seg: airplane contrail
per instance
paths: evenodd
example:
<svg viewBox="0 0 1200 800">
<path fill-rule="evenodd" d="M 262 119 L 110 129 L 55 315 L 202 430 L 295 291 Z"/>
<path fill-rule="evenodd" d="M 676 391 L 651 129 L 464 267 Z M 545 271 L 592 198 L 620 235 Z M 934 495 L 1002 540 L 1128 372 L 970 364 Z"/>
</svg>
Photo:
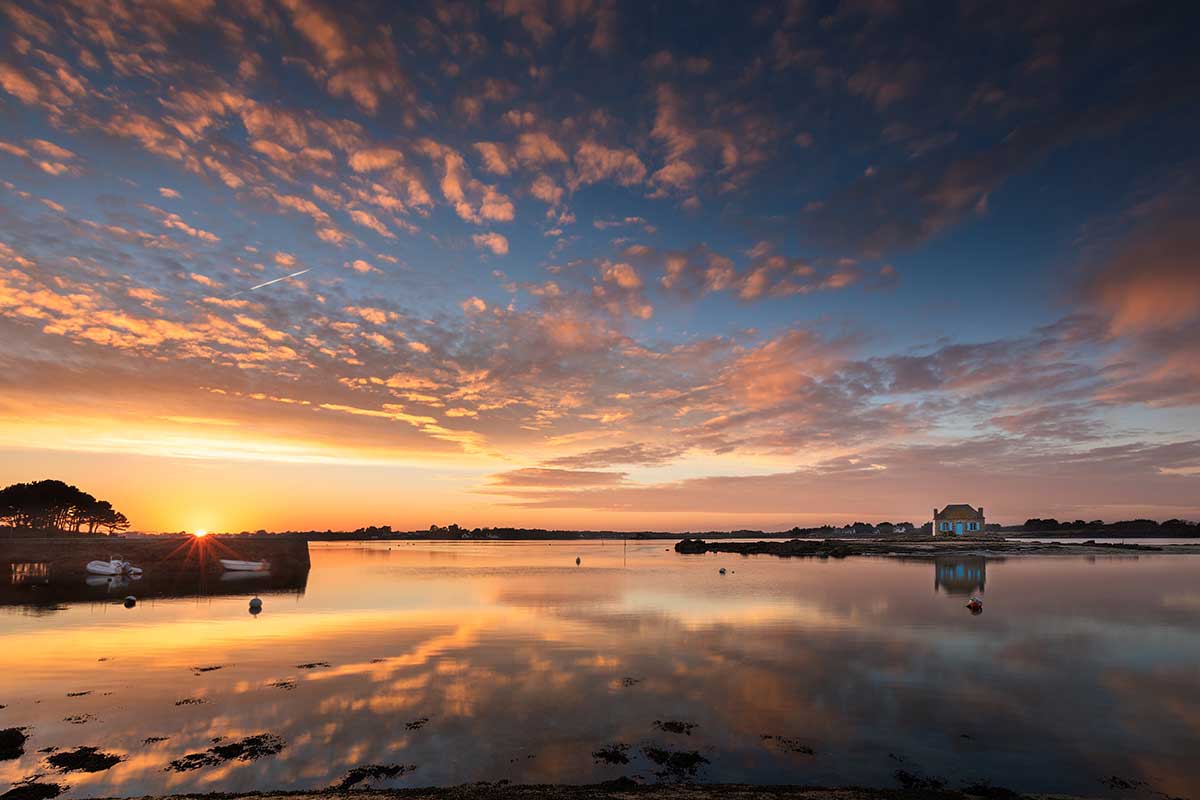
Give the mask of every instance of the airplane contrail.
<svg viewBox="0 0 1200 800">
<path fill-rule="evenodd" d="M 308 268 L 303 270 L 284 276 L 261 283 L 252 287 L 246 291 L 253 291 L 289 278 L 295 277 L 309 272 L 311 268 Z"/>
<path fill-rule="evenodd" d="M 287 279 L 299 276 L 311 271 L 311 267 L 306 269 L 299 271 L 255 285 L 246 290 L 235 293 L 232 297 L 236 297 L 247 292 L 256 290 Z"/>
</svg>

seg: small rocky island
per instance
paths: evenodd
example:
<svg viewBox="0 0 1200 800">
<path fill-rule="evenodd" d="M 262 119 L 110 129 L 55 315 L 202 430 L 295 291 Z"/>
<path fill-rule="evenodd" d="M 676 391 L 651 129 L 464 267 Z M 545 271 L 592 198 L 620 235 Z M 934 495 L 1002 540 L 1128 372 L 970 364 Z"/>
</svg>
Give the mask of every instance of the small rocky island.
<svg viewBox="0 0 1200 800">
<path fill-rule="evenodd" d="M 1012 541 L 999 536 L 967 537 L 932 537 L 922 536 L 888 539 L 799 539 L 745 542 L 711 541 L 695 538 L 686 538 L 676 543 L 675 551 L 682 554 L 729 553 L 744 555 L 771 555 L 780 557 L 839 558 L 862 556 L 925 558 L 946 555 L 1010 556 L 1029 555 L 1095 555 L 1101 553 L 1126 554 L 1150 553 L 1189 554 L 1200 553 L 1200 545 L 1155 545 L 1097 542 L 1093 540 L 1065 543 L 1030 541 Z"/>
</svg>

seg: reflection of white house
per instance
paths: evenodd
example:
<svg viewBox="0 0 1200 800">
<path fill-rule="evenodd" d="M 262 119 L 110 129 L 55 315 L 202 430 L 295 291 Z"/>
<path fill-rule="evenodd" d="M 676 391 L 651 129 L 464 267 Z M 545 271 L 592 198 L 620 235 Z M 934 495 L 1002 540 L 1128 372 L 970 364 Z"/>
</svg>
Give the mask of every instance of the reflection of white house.
<svg viewBox="0 0 1200 800">
<path fill-rule="evenodd" d="M 940 511 L 934 508 L 933 529 L 934 535 L 961 535 L 984 531 L 985 520 L 982 506 L 978 510 L 967 504 L 950 504 Z"/>
<path fill-rule="evenodd" d="M 949 594 L 971 595 L 985 590 L 986 576 L 986 559 L 978 556 L 966 556 L 962 557 L 935 557 L 935 591 L 939 589 Z"/>
</svg>

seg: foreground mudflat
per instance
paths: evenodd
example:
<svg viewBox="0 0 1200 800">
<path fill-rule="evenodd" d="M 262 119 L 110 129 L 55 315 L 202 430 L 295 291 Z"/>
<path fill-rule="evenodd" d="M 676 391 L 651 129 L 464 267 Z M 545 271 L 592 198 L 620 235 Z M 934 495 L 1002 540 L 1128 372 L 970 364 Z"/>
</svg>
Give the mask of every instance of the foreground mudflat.
<svg viewBox="0 0 1200 800">
<path fill-rule="evenodd" d="M 327 791 L 307 793 L 282 793 L 175 795 L 143 798 L 143 800 L 235 800 L 250 798 L 257 800 L 340 800 L 348 797 L 393 798 L 408 800 L 523 800 L 535 798 L 550 800 L 595 800 L 629 798 L 649 800 L 708 800 L 712 798 L 743 800 L 906 800 L 910 798 L 941 800 L 965 800 L 969 798 L 986 798 L 990 800 L 1014 800 L 1020 797 L 1052 797 L 1048 795 L 1020 795 L 1001 788 L 985 786 L 973 787 L 967 790 L 951 790 L 928 787 L 905 789 L 821 788 L 719 784 L 701 785 L 636 785 L 631 782 L 617 781 L 605 784 L 585 785 L 510 785 L 491 783 L 479 783 L 452 787 L 352 792 Z"/>
<path fill-rule="evenodd" d="M 684 539 L 676 543 L 674 550 L 682 554 L 726 553 L 788 557 L 843 558 L 853 556 L 880 556 L 930 558 L 946 555 L 971 556 L 1046 556 L 1059 555 L 1070 556 L 1110 554 L 1200 554 L 1200 545 L 1188 544 L 1170 545 L 1096 542 L 1091 540 L 1067 543 L 1031 541 L 1014 541 L 998 538 L 958 539 L 920 538 L 915 539 L 863 540 L 829 540 L 795 539 L 780 541 L 737 542 Z"/>
</svg>

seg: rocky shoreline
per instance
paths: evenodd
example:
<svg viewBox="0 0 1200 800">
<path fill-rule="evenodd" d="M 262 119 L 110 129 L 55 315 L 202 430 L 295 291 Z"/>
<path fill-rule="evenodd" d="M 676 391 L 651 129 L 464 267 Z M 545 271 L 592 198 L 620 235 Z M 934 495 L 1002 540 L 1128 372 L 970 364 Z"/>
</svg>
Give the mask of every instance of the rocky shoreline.
<svg viewBox="0 0 1200 800">
<path fill-rule="evenodd" d="M 1160 554 L 1200 554 L 1200 545 L 1152 545 L 1087 541 L 1066 543 L 1031 541 L 1012 541 L 1001 538 L 948 539 L 923 537 L 885 540 L 795 539 L 783 541 L 729 542 L 686 538 L 676 543 L 674 550 L 682 554 L 728 553 L 744 555 L 771 555 L 779 557 L 820 558 L 844 558 L 854 556 L 873 556 L 911 558 L 932 558 L 945 555 L 1003 557 L 1024 555 L 1043 556 L 1061 555 L 1074 556 Z"/>
</svg>

